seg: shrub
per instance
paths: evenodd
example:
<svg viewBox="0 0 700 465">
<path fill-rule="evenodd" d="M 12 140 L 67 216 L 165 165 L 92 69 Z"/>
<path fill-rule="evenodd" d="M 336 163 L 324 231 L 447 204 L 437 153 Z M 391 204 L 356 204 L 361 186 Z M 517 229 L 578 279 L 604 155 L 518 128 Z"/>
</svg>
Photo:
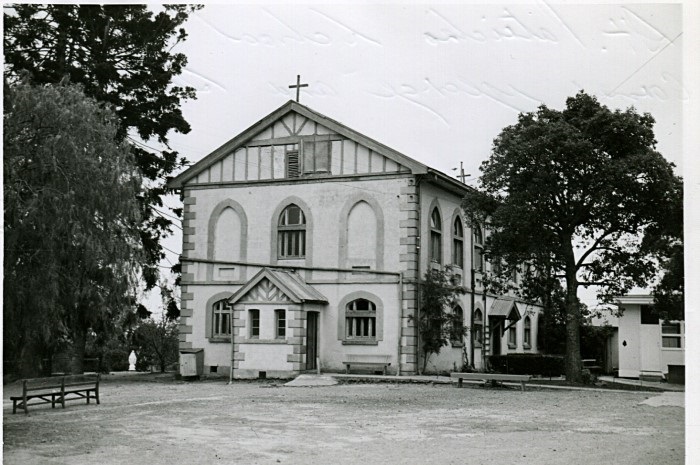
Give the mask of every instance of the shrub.
<svg viewBox="0 0 700 465">
<path fill-rule="evenodd" d="M 491 355 L 489 359 L 491 369 L 499 373 L 537 375 L 548 377 L 562 375 L 564 372 L 564 357 L 560 355 L 530 354 L 508 354 L 504 355 Z"/>
</svg>

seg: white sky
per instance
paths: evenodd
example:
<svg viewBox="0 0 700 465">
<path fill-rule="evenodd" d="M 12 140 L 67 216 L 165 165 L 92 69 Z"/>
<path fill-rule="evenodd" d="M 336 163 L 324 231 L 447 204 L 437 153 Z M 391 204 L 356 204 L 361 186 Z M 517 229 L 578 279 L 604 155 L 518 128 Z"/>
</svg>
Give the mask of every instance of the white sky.
<svg viewBox="0 0 700 465">
<path fill-rule="evenodd" d="M 489 156 L 492 141 L 504 126 L 516 123 L 518 112 L 535 111 L 542 102 L 551 108 L 564 109 L 566 98 L 583 89 L 611 108 L 634 108 L 654 115 L 658 151 L 676 164 L 679 175 L 683 168 L 682 145 L 683 102 L 689 100 L 689 90 L 683 86 L 683 20 L 681 4 L 550 5 L 541 1 L 508 5 L 315 5 L 209 5 L 192 15 L 185 27 L 190 37 L 175 48 L 188 56 L 188 65 L 175 84 L 196 87 L 198 99 L 184 103 L 182 112 L 193 128 L 189 135 L 172 134 L 171 146 L 194 163 L 293 97 L 297 73 L 309 87 L 302 89 L 300 102 L 419 161 L 451 175 L 462 161 L 470 184 L 475 185 L 481 163 Z M 582 292 L 581 298 L 591 307 L 596 303 L 594 292 Z M 182 250 L 179 235 L 165 245 L 176 252 Z M 169 258 L 174 264 L 178 257 L 172 253 Z"/>
<path fill-rule="evenodd" d="M 602 103 L 617 109 L 632 106 L 655 115 L 659 151 L 681 167 L 681 100 L 688 95 L 682 85 L 682 21 L 680 5 L 554 5 L 538 2 L 511 6 L 398 5 L 382 6 L 302 6 L 298 5 L 238 6 L 210 5 L 193 15 L 185 26 L 190 38 L 176 49 L 188 55 L 189 65 L 176 83 L 196 87 L 198 98 L 182 107 L 193 131 L 184 137 L 172 136 L 173 146 L 195 162 L 291 98 L 297 73 L 309 87 L 302 90 L 300 102 L 424 163 L 447 173 L 464 161 L 465 171 L 477 177 L 479 164 L 488 157 L 492 141 L 504 126 L 515 123 L 518 112 L 534 111 L 540 103 L 562 109 L 566 98 L 581 89 L 597 96 Z"/>
</svg>

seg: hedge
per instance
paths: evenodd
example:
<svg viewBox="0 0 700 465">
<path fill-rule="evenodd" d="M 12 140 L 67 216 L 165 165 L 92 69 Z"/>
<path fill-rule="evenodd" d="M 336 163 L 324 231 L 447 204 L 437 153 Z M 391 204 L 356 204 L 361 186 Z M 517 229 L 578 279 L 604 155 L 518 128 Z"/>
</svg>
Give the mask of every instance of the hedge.
<svg viewBox="0 0 700 465">
<path fill-rule="evenodd" d="M 512 374 L 517 374 L 538 375 L 546 377 L 559 376 L 564 373 L 564 357 L 560 355 L 528 354 L 507 354 L 505 355 L 493 355 L 489 357 L 490 366 L 493 371 L 501 373 Z"/>
</svg>

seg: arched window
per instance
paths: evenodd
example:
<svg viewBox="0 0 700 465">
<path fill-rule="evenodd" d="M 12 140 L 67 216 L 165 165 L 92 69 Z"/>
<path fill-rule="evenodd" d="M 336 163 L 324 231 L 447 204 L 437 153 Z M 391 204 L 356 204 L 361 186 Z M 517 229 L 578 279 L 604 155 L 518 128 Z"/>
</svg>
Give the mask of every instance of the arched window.
<svg viewBox="0 0 700 465">
<path fill-rule="evenodd" d="M 434 208 L 431 214 L 430 221 L 430 258 L 432 262 L 442 263 L 441 259 L 442 255 L 442 232 L 441 227 L 442 223 L 440 214 L 437 208 Z"/>
<path fill-rule="evenodd" d="M 484 244 L 482 231 L 480 225 L 475 225 L 473 231 L 474 240 L 473 261 L 473 268 L 477 271 L 483 271 L 484 264 L 483 255 L 483 246 Z"/>
<path fill-rule="evenodd" d="M 453 313 L 452 326 L 450 334 L 450 340 L 453 347 L 462 345 L 462 340 L 464 332 L 464 314 L 463 309 L 459 306 L 455 306 L 453 309 Z"/>
<path fill-rule="evenodd" d="M 214 303 L 212 309 L 213 314 L 212 329 L 211 337 L 229 337 L 231 333 L 231 309 L 227 299 L 223 299 Z"/>
<path fill-rule="evenodd" d="M 345 311 L 346 329 L 345 338 L 348 340 L 354 340 L 371 341 L 376 340 L 377 334 L 377 315 L 376 306 L 372 301 L 361 298 L 352 301 L 347 304 Z"/>
<path fill-rule="evenodd" d="M 531 320 L 529 316 L 526 316 L 524 320 L 523 327 L 523 344 L 524 348 L 530 348 L 531 346 Z"/>
<path fill-rule="evenodd" d="M 476 309 L 474 313 L 473 329 L 473 333 L 474 343 L 475 347 L 482 347 L 483 335 L 483 314 L 480 309 Z"/>
<path fill-rule="evenodd" d="M 304 258 L 306 250 L 306 220 L 303 212 L 297 205 L 291 204 L 283 210 L 280 216 L 278 224 L 278 256 L 280 259 L 291 258 Z"/>
<path fill-rule="evenodd" d="M 458 267 L 463 268 L 464 260 L 464 247 L 463 228 L 461 220 L 459 217 L 456 217 L 453 226 L 453 265 Z"/>
</svg>

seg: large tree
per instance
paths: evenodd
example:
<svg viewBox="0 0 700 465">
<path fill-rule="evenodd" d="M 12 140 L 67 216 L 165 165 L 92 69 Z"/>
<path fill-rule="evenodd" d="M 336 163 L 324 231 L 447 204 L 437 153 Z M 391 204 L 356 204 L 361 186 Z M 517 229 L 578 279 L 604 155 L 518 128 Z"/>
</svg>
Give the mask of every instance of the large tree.
<svg viewBox="0 0 700 465">
<path fill-rule="evenodd" d="M 183 100 L 195 97 L 193 88 L 173 85 L 173 78 L 180 75 L 187 63 L 186 55 L 172 52 L 174 46 L 188 37 L 182 25 L 198 6 L 174 5 L 164 6 L 155 14 L 148 5 L 62 5 L 17 4 L 5 6 L 4 31 L 5 77 L 12 84 L 26 71 L 36 84 L 58 83 L 67 78 L 73 83 L 81 83 L 86 95 L 111 106 L 118 117 L 115 140 L 128 140 L 132 143 L 136 161 L 143 175 L 147 189 L 141 192 L 139 198 L 144 221 L 140 231 L 146 257 L 142 272 L 147 288 L 155 286 L 158 280 L 158 264 L 164 254 L 159 241 L 169 232 L 172 222 L 160 212 L 167 176 L 184 163 L 168 146 L 168 134 L 172 131 L 187 133 L 190 129 L 179 108 Z M 142 143 L 154 141 L 165 150 L 152 150 Z"/>
<path fill-rule="evenodd" d="M 581 381 L 580 330 L 582 310 L 578 297 L 579 286 L 598 286 L 598 296 L 604 303 L 636 286 L 646 286 L 656 277 L 658 262 L 643 240 L 646 233 L 660 230 L 667 220 L 666 215 L 678 205 L 682 182 L 674 173 L 673 166 L 656 151 L 653 129 L 654 120 L 650 114 L 640 114 L 633 109 L 611 110 L 583 91 L 567 100 L 563 112 L 541 105 L 536 112 L 520 114 L 516 124 L 504 128 L 494 141 L 491 157 L 482 164 L 481 189 L 467 195 L 463 207 L 478 221 L 488 221 L 493 231 L 486 244 L 486 257 L 504 261 L 512 267 L 529 262 L 538 273 L 550 273 L 545 277 L 561 280 L 565 288 L 566 373 L 568 380 Z"/>
<path fill-rule="evenodd" d="M 141 219 L 137 197 L 142 190 L 142 179 L 129 145 L 114 141 L 120 122 L 111 111 L 85 96 L 78 85 L 50 85 L 34 86 L 24 82 L 6 86 L 3 127 L 4 265 L 3 321 L 6 358 L 20 360 L 19 373 L 24 376 L 36 376 L 42 356 L 67 346 L 73 347 L 77 364 L 73 370 L 81 373 L 86 339 L 89 330 L 100 331 L 122 312 L 134 309 L 134 287 L 143 256 L 139 230 Z"/>
</svg>

